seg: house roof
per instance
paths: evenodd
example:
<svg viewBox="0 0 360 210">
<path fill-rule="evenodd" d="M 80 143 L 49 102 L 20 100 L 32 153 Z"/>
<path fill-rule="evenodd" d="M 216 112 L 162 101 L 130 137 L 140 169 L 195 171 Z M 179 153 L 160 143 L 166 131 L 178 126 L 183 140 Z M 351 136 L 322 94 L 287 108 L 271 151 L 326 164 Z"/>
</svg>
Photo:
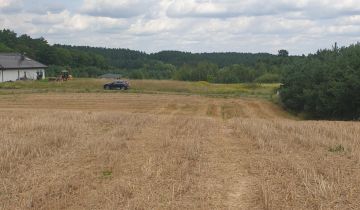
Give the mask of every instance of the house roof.
<svg viewBox="0 0 360 210">
<path fill-rule="evenodd" d="M 47 66 L 20 54 L 16 53 L 0 53 L 0 69 L 6 70 L 15 69 L 30 69 L 43 68 L 47 68 Z"/>
</svg>

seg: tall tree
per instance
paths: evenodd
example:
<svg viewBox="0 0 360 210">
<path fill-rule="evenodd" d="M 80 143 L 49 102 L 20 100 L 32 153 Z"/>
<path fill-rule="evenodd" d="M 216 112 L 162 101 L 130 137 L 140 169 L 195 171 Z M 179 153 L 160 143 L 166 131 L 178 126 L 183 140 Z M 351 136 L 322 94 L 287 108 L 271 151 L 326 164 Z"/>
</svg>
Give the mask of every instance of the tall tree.
<svg viewBox="0 0 360 210">
<path fill-rule="evenodd" d="M 281 57 L 288 57 L 289 56 L 289 52 L 287 51 L 288 50 L 282 49 L 278 51 L 278 56 Z"/>
</svg>

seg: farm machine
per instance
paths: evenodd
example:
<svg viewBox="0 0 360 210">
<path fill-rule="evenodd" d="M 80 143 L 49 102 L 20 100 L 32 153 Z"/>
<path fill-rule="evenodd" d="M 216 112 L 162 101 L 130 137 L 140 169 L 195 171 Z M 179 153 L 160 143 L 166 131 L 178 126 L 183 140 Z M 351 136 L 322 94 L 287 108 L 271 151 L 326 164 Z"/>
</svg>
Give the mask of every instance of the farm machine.
<svg viewBox="0 0 360 210">
<path fill-rule="evenodd" d="M 72 75 L 70 74 L 68 70 L 62 70 L 60 74 L 57 77 L 49 78 L 49 81 L 57 81 L 59 82 L 71 80 L 73 79 Z"/>
<path fill-rule="evenodd" d="M 73 77 L 72 76 L 69 72 L 68 70 L 64 70 L 60 72 L 62 73 L 58 76 L 58 80 L 61 81 L 65 81 L 72 80 Z"/>
</svg>

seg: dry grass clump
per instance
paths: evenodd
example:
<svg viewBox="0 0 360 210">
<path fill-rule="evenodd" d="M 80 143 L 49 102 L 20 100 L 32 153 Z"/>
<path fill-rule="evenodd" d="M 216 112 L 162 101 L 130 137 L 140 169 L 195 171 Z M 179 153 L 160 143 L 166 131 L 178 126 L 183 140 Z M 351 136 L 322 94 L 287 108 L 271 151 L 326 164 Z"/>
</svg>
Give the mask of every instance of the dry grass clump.
<svg viewBox="0 0 360 210">
<path fill-rule="evenodd" d="M 0 125 L 2 129 L 0 136 L 0 181 L 0 209 L 61 209 L 65 208 L 76 209 L 193 209 L 210 207 L 207 201 L 208 192 L 204 192 L 200 185 L 201 174 L 206 170 L 201 168 L 202 144 L 214 135 L 216 124 L 215 120 L 200 118 L 155 116 L 150 114 L 133 114 L 105 112 L 101 113 L 65 111 L 43 112 L 0 112 Z"/>
<path fill-rule="evenodd" d="M 237 136 L 242 139 L 246 139 L 247 144 L 252 145 L 254 152 L 250 166 L 250 172 L 260 177 L 264 206 L 269 209 L 360 209 L 359 201 L 360 197 L 360 151 L 360 123 L 334 122 L 301 122 L 286 120 L 274 120 L 236 119 L 231 122 Z"/>
</svg>

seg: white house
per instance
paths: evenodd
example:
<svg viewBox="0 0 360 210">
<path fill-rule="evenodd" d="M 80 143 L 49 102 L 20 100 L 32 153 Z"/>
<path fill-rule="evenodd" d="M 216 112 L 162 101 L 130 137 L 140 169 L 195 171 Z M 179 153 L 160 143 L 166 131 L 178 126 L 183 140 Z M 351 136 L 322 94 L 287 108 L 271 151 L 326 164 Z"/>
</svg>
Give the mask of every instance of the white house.
<svg viewBox="0 0 360 210">
<path fill-rule="evenodd" d="M 27 79 L 34 80 L 41 79 L 45 79 L 45 70 L 47 66 L 29 58 L 21 54 L 15 53 L 0 53 L 0 82 L 14 81 L 19 80 Z"/>
</svg>

